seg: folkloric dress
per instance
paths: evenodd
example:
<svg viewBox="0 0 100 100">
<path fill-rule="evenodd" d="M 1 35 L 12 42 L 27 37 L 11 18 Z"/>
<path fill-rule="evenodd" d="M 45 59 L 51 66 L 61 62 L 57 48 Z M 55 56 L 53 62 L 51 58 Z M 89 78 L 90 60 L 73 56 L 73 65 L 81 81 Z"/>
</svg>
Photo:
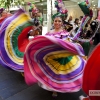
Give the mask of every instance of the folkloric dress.
<svg viewBox="0 0 100 100">
<path fill-rule="evenodd" d="M 84 52 L 82 48 L 79 44 L 70 42 L 69 41 L 65 39 L 65 37 L 67 38 L 68 37 L 68 33 L 64 31 L 60 31 L 62 32 L 52 33 L 48 33 L 44 36 L 38 36 L 36 37 L 32 40 L 30 42 L 26 48 L 24 55 L 24 74 L 25 80 L 28 85 L 31 85 L 35 83 L 39 83 L 40 86 L 45 89 L 50 91 L 63 92 L 61 93 L 72 92 L 76 92 L 80 90 L 82 85 L 82 78 L 84 67 L 86 62 L 83 58 L 84 54 Z"/>
<path fill-rule="evenodd" d="M 23 72 L 24 71 L 23 60 L 24 50 L 29 42 L 28 38 L 27 37 L 28 32 L 32 27 L 32 22 L 30 16 L 21 9 L 19 9 L 15 14 L 9 17 L 5 20 L 3 22 L 0 28 L 0 44 L 1 42 L 0 51 L 0 64 L 4 66 L 5 67 L 10 68 L 14 70 L 19 72 Z"/>
</svg>

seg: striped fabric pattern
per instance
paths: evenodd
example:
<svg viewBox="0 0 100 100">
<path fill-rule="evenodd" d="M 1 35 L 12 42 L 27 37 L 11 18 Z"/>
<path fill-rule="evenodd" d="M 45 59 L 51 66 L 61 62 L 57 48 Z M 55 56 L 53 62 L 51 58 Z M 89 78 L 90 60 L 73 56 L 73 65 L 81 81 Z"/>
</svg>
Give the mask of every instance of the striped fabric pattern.
<svg viewBox="0 0 100 100">
<path fill-rule="evenodd" d="M 85 55 L 84 54 L 82 47 L 78 44 L 73 43 L 56 38 L 55 38 L 51 36 L 37 36 L 29 43 L 26 49 L 24 57 L 24 72 L 25 80 L 28 85 L 31 85 L 38 82 L 45 86 L 46 88 L 52 91 L 63 92 L 63 93 L 68 92 L 75 92 L 80 90 L 82 82 L 82 76 L 84 68 L 85 62 L 85 60 L 81 57 Z"/>
<path fill-rule="evenodd" d="M 32 24 L 30 16 L 27 14 L 21 9 L 19 10 L 15 13 L 15 14 L 8 18 L 2 23 L 0 31 L 0 44 L 1 42 L 0 51 L 0 57 L 1 61 L 0 61 L 3 66 L 9 67 L 14 70 L 21 72 L 25 71 L 23 69 L 23 52 L 20 52 L 18 48 L 18 37 L 22 32 L 24 29 L 30 26 L 32 26 Z"/>
<path fill-rule="evenodd" d="M 0 27 L 2 23 L 5 19 L 5 17 L 1 17 L 0 20 Z"/>
<path fill-rule="evenodd" d="M 87 23 L 90 19 L 90 17 L 88 16 L 84 16 L 82 20 L 82 22 L 77 32 L 73 38 L 73 40 L 77 40 L 83 42 L 89 42 L 92 38 L 92 37 L 89 39 L 80 38 L 80 36 L 83 29 L 84 31 L 84 28 Z"/>
</svg>

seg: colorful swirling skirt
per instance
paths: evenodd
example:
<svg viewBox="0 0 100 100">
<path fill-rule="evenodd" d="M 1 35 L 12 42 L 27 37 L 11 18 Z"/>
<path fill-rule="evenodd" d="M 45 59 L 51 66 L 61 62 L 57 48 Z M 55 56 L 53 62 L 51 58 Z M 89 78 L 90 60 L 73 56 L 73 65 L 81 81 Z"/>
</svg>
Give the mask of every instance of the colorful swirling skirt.
<svg viewBox="0 0 100 100">
<path fill-rule="evenodd" d="M 95 90 L 95 93 L 99 93 L 100 94 L 100 45 L 99 43 L 93 51 L 91 55 L 88 60 L 84 70 L 83 79 L 83 83 L 82 87 L 84 91 L 90 98 L 90 100 L 100 100 L 100 96 L 94 96 L 94 94 L 89 95 L 89 92 L 94 93 L 93 90 Z M 98 91 L 99 89 L 99 92 Z"/>
<path fill-rule="evenodd" d="M 38 82 L 41 84 L 44 89 L 47 89 L 51 91 L 62 92 L 75 92 L 80 90 L 82 82 L 82 77 L 85 64 L 86 61 L 81 57 L 85 55 L 84 54 L 82 47 L 78 44 L 73 43 L 59 39 L 49 36 L 37 36 L 29 43 L 24 54 L 24 74 L 25 80 L 28 85 L 31 85 Z"/>
<path fill-rule="evenodd" d="M 5 17 L 1 17 L 0 20 L 0 27 L 2 23 L 6 18 Z"/>
<path fill-rule="evenodd" d="M 0 27 L 4 20 L 5 20 L 9 17 L 13 15 L 12 14 L 8 14 L 6 15 L 1 17 L 0 20 Z"/>
<path fill-rule="evenodd" d="M 19 10 L 13 15 L 5 20 L 2 24 L 0 28 L 0 44 L 1 42 L 0 51 L 0 64 L 1 64 L 6 67 L 8 67 L 16 71 L 22 72 L 24 71 L 23 60 L 24 50 L 23 52 L 19 50 L 18 45 L 19 44 L 18 41 L 18 36 L 19 38 L 20 34 L 25 33 L 23 34 L 28 34 L 28 31 L 26 30 L 30 30 L 30 28 L 32 25 L 31 19 L 32 20 L 29 15 L 25 13 L 26 12 L 21 9 Z M 26 42 L 24 43 L 19 45 L 19 47 L 24 44 L 24 45 L 28 44 L 28 41 L 29 43 L 27 36 L 26 38 Z M 24 47 L 25 49 L 25 46 Z"/>
</svg>

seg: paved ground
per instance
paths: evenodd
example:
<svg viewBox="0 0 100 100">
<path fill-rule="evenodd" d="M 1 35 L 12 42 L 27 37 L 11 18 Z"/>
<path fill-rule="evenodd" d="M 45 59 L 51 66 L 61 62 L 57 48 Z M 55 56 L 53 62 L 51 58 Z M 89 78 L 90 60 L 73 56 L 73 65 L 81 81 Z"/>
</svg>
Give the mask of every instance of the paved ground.
<svg viewBox="0 0 100 100">
<path fill-rule="evenodd" d="M 24 80 L 24 76 L 23 78 L 22 76 L 19 72 L 13 71 L 3 67 L 0 64 L 0 100 L 79 100 L 78 97 L 83 94 L 84 95 L 85 95 L 81 89 L 79 92 L 75 93 L 63 93 L 65 94 L 58 93 L 58 97 L 54 98 L 50 95 L 52 95 L 52 92 L 47 91 L 41 88 L 36 84 L 35 84 L 32 86 L 27 86 Z"/>
</svg>

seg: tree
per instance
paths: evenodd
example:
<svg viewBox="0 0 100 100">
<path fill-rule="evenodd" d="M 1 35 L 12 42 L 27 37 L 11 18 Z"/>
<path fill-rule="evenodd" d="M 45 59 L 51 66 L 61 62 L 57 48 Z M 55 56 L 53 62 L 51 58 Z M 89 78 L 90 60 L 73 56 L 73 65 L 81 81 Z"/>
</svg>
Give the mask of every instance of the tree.
<svg viewBox="0 0 100 100">
<path fill-rule="evenodd" d="M 0 7 L 2 7 L 9 10 L 10 7 L 18 6 L 19 8 L 19 5 L 22 6 L 24 5 L 24 0 L 0 0 Z"/>
</svg>

